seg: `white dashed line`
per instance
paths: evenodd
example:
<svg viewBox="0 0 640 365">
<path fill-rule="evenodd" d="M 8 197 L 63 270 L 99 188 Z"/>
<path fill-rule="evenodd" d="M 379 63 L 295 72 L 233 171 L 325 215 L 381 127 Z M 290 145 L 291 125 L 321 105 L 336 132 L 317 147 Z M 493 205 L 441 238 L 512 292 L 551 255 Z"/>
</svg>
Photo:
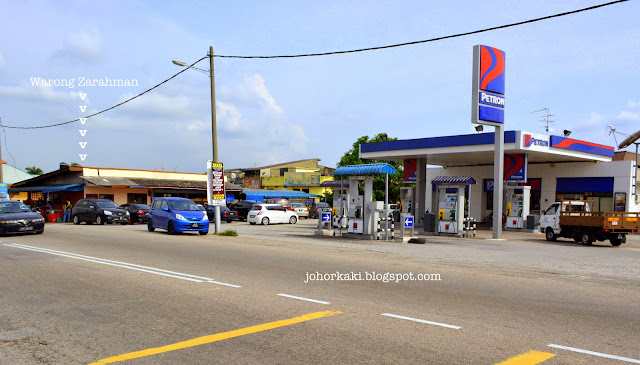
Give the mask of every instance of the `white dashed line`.
<svg viewBox="0 0 640 365">
<path fill-rule="evenodd" d="M 459 329 L 462 327 L 447 324 L 429 321 L 415 318 L 398 315 L 387 313 L 383 313 L 382 316 L 392 317 L 395 318 L 407 320 L 416 322 L 434 325 L 449 328 L 455 329 Z"/>
<path fill-rule="evenodd" d="M 631 363 L 640 364 L 640 360 L 623 357 L 601 353 L 580 349 L 553 344 L 549 344 L 548 347 L 571 351 L 591 355 L 601 357 L 613 359 L 627 362 Z"/>
<path fill-rule="evenodd" d="M 312 302 L 320 304 L 330 304 L 330 302 L 323 301 L 312 299 L 302 297 L 294 296 L 286 294 L 276 294 L 279 296 L 305 301 Z"/>
</svg>

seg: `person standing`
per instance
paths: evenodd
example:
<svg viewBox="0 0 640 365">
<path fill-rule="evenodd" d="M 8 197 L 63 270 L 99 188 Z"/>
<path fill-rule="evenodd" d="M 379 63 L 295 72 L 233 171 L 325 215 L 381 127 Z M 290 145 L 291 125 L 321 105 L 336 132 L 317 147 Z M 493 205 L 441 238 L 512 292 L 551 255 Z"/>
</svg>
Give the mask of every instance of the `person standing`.
<svg viewBox="0 0 640 365">
<path fill-rule="evenodd" d="M 72 212 L 71 204 L 69 200 L 67 200 L 65 204 L 65 209 L 63 218 L 63 222 L 70 222 L 71 218 L 71 210 Z"/>
</svg>

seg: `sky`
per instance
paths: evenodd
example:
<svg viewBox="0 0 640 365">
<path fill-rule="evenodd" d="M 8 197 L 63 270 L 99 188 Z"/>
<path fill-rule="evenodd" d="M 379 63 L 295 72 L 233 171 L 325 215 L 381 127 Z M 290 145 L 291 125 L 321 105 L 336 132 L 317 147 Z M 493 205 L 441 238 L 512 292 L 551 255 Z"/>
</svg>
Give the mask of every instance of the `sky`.
<svg viewBox="0 0 640 365">
<path fill-rule="evenodd" d="M 382 134 L 404 139 L 476 133 L 471 118 L 472 49 L 477 43 L 499 48 L 506 53 L 506 94 L 505 129 L 546 133 L 540 109 L 549 108 L 552 134 L 561 135 L 564 129 L 572 131 L 571 138 L 614 146 L 626 136 L 609 134 L 609 124 L 621 133 L 632 134 L 640 128 L 640 1 L 630 1 L 594 10 L 510 28 L 428 43 L 359 53 L 301 58 L 259 59 L 214 58 L 219 159 L 227 169 L 252 167 L 308 158 L 319 158 L 322 165 L 334 167 L 359 136 Z M 210 45 L 217 55 L 263 56 L 317 53 L 373 47 L 434 38 L 538 18 L 607 2 L 590 0 L 520 1 L 258 1 L 26 1 L 0 1 L 0 116 L 3 126 L 40 126 L 69 121 L 107 109 L 160 83 L 182 70 L 171 62 L 178 59 L 190 64 L 207 55 Z M 126 104 L 86 120 L 52 128 L 23 130 L 3 128 L 0 141 L 3 160 L 22 169 L 34 165 L 47 172 L 57 169 L 60 162 L 75 162 L 88 166 L 204 173 L 207 160 L 212 158 L 210 81 L 207 74 L 189 69 L 154 90 Z M 137 86 L 79 86 L 81 78 L 135 80 Z M 35 86 L 31 80 L 37 78 L 69 83 L 65 86 Z M 195 66 L 210 70 L 208 57 Z"/>
</svg>

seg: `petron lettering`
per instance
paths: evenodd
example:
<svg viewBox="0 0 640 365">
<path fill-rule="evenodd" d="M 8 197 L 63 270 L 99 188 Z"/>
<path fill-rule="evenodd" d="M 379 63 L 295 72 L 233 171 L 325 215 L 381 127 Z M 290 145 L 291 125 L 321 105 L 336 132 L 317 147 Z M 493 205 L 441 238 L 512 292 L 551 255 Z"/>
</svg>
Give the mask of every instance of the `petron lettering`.
<svg viewBox="0 0 640 365">
<path fill-rule="evenodd" d="M 540 146 L 545 147 L 549 147 L 549 141 L 547 140 L 532 138 L 531 139 L 530 145 Z"/>
<path fill-rule="evenodd" d="M 495 105 L 504 106 L 505 104 L 505 98 L 489 94 L 483 92 L 482 94 L 481 92 L 481 102 L 484 102 L 489 103 Z"/>
</svg>

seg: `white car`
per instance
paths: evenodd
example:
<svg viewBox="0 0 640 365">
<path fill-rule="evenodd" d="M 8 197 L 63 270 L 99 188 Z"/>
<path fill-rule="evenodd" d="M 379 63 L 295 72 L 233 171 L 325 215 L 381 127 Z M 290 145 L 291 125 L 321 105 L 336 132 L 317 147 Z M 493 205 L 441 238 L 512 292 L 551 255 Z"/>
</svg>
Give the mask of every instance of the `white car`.
<svg viewBox="0 0 640 365">
<path fill-rule="evenodd" d="M 298 220 L 298 216 L 296 212 L 288 210 L 284 207 L 278 204 L 268 204 L 256 203 L 247 214 L 247 221 L 252 225 L 259 223 L 265 225 L 272 223 L 286 223 L 295 224 Z"/>
<path fill-rule="evenodd" d="M 303 217 L 308 218 L 309 216 L 309 210 L 305 204 L 301 203 L 292 203 L 291 206 L 293 210 L 297 213 L 299 217 Z"/>
</svg>

